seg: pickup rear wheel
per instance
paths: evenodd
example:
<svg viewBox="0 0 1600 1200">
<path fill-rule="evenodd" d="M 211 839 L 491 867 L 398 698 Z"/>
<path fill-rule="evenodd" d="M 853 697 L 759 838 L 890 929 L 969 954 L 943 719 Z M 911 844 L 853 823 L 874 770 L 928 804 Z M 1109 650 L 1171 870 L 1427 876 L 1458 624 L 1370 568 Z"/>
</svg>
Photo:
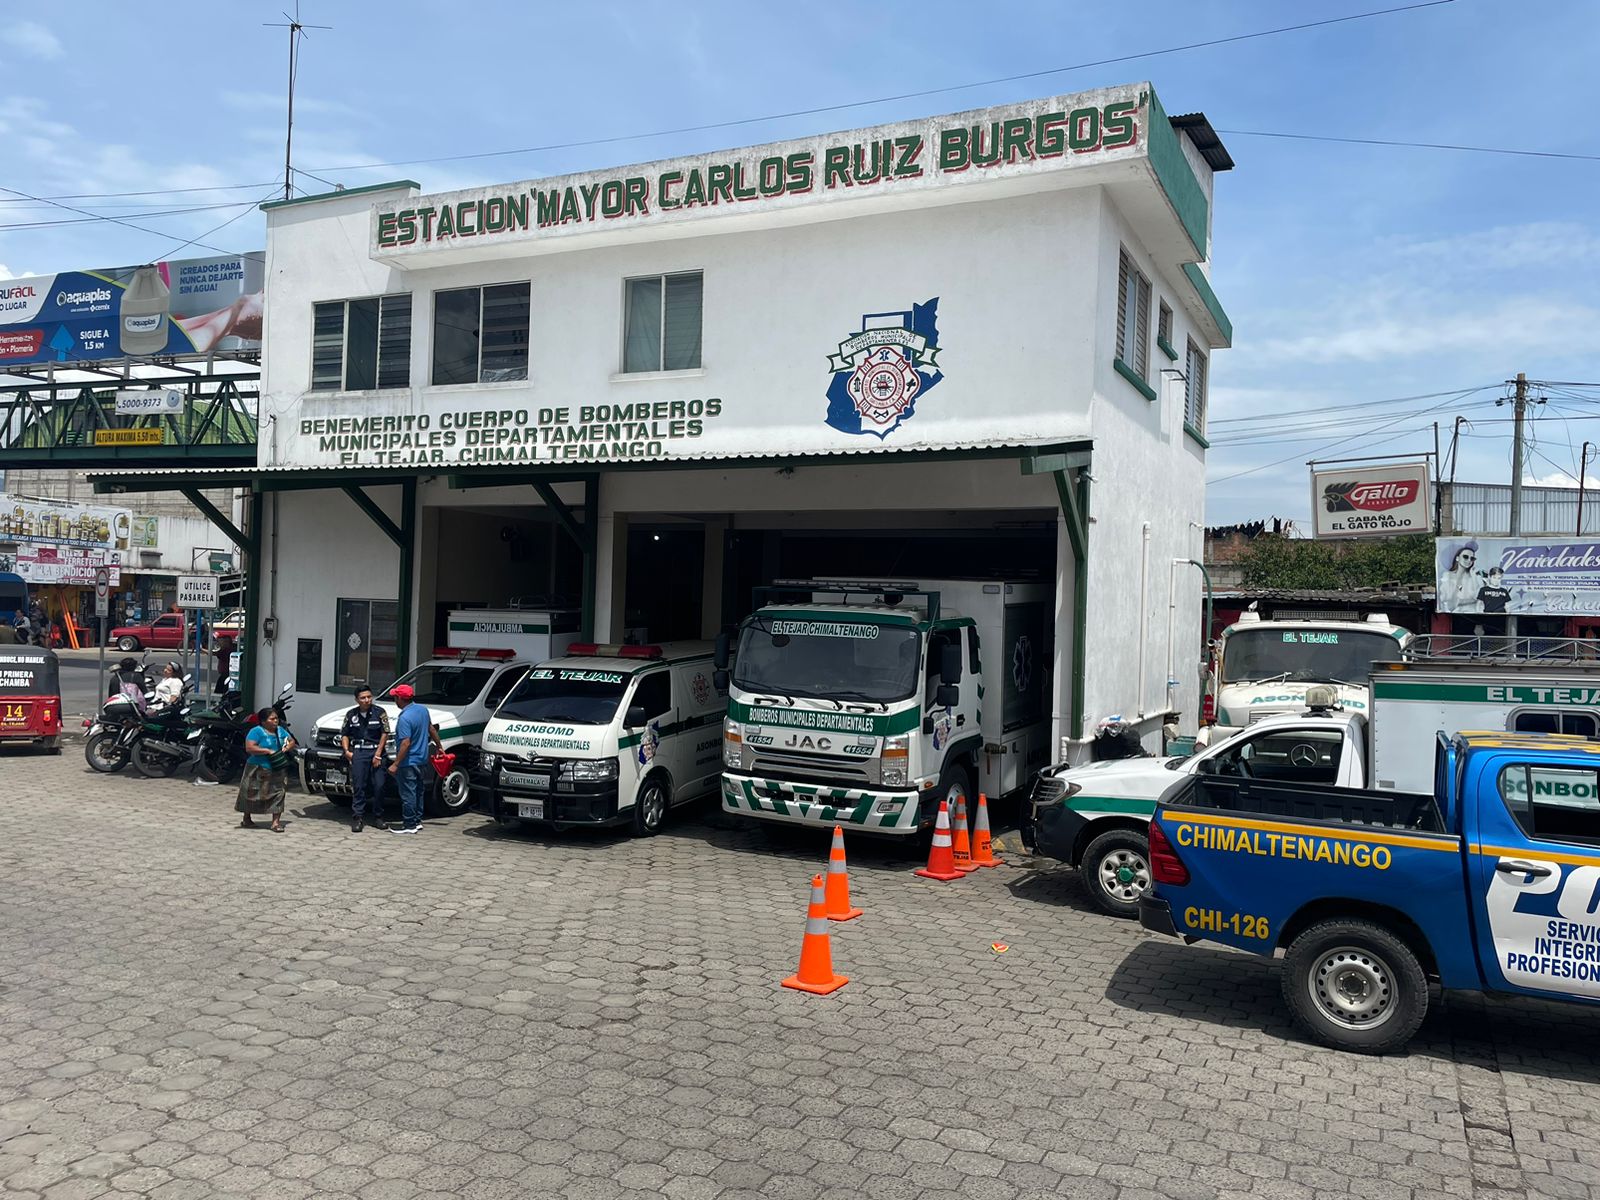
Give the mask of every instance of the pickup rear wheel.
<svg viewBox="0 0 1600 1200">
<path fill-rule="evenodd" d="M 1080 876 L 1092 902 L 1103 911 L 1113 916 L 1128 919 L 1137 918 L 1139 901 L 1151 887 L 1148 841 L 1144 835 L 1128 829 L 1115 829 L 1100 835 L 1086 847 L 1079 866 Z"/>
<path fill-rule="evenodd" d="M 127 652 L 135 651 L 140 649 L 140 643 L 137 637 L 126 635 L 117 639 L 117 648 L 122 651 Z"/>
<path fill-rule="evenodd" d="M 1384 926 L 1361 920 L 1335 920 L 1318 923 L 1297 936 L 1286 953 L 1282 982 L 1284 997 L 1297 1024 L 1315 1040 L 1338 1049 L 1379 1055 L 1401 1049 L 1410 1040 L 1426 1016 L 1429 1002 L 1426 977 L 1418 958 L 1408 944 Z"/>
</svg>

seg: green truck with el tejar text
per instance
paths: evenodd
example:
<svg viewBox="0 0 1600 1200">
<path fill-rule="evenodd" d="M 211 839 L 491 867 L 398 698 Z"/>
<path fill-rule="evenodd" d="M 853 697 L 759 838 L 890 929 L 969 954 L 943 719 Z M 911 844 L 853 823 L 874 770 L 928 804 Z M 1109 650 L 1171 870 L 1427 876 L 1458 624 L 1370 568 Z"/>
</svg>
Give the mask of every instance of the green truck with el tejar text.
<svg viewBox="0 0 1600 1200">
<path fill-rule="evenodd" d="M 724 811 L 767 821 L 824 826 L 837 823 L 883 835 L 911 835 L 932 824 L 940 801 L 964 797 L 973 810 L 979 790 L 996 799 L 1026 786 L 1034 771 L 1050 762 L 1052 590 L 1047 584 L 964 580 L 902 582 L 788 580 L 756 590 L 756 609 L 739 627 L 735 654 L 731 638 L 719 642 L 718 667 L 727 675 L 729 703 L 724 727 L 722 793 Z"/>
</svg>

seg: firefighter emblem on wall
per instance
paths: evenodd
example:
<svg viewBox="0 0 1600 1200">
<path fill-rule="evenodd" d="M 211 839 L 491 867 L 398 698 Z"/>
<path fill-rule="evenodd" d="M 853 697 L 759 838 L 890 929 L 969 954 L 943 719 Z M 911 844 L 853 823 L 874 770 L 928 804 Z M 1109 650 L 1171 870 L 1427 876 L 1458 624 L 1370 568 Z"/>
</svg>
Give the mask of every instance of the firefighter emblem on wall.
<svg viewBox="0 0 1600 1200">
<path fill-rule="evenodd" d="M 938 366 L 937 297 L 905 311 L 863 314 L 860 331 L 839 343 L 837 351 L 830 355 L 827 424 L 848 434 L 874 434 L 882 439 L 914 416 L 917 399 L 944 377 Z"/>
</svg>

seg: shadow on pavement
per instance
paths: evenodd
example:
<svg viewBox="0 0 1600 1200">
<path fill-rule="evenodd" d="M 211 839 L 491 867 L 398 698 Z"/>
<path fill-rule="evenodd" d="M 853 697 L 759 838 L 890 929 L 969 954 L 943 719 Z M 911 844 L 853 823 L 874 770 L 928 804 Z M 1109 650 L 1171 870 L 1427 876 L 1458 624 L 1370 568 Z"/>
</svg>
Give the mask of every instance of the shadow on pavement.
<svg viewBox="0 0 1600 1200">
<path fill-rule="evenodd" d="M 1064 908 L 1113 922 L 1120 920 L 1102 912 L 1084 894 L 1083 886 L 1076 870 L 1054 860 L 1019 855 L 1007 859 L 1022 872 L 1007 881 L 1007 887 L 1014 897 L 1034 903 Z"/>
</svg>

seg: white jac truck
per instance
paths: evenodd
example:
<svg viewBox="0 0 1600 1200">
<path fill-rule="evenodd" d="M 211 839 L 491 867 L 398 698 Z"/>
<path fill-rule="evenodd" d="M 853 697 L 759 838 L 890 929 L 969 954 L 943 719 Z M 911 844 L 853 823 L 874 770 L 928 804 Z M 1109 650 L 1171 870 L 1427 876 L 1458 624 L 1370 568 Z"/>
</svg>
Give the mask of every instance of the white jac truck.
<svg viewBox="0 0 1600 1200">
<path fill-rule="evenodd" d="M 964 796 L 971 813 L 979 789 L 994 799 L 1027 786 L 1035 770 L 1049 761 L 1052 591 L 1046 584 L 948 580 L 905 582 L 787 580 L 756 591 L 756 610 L 741 623 L 730 671 L 726 636 L 718 642 L 719 681 L 729 682 L 728 714 L 723 727 L 723 810 L 759 820 L 819 826 L 841 823 L 876 834 L 911 835 L 932 824 L 940 801 Z"/>
<path fill-rule="evenodd" d="M 430 769 L 423 778 L 431 783 L 425 802 L 432 815 L 450 815 L 468 808 L 482 788 L 478 757 L 482 733 L 490 716 L 531 665 L 563 652 L 577 638 L 578 614 L 575 610 L 472 609 L 447 612 L 448 644 L 381 691 L 374 700 L 389 716 L 391 730 L 400 710 L 390 697 L 393 687 L 405 683 L 414 689 L 416 701 L 426 707 L 439 730 L 444 750 L 457 756 L 450 774 L 442 778 Z M 317 718 L 308 751 L 301 759 L 304 787 L 308 792 L 327 795 L 337 803 L 351 802 L 351 775 L 341 744 L 341 728 L 350 704 Z"/>
<path fill-rule="evenodd" d="M 1384 614 L 1372 613 L 1363 621 L 1311 620 L 1264 620 L 1249 610 L 1219 635 L 1202 715 L 1205 742 L 1214 742 L 1266 717 L 1304 708 L 1307 688 L 1320 683 L 1334 687 L 1344 709 L 1366 713 L 1371 703 L 1366 680 L 1372 662 L 1399 659 L 1411 634 L 1390 622 Z"/>
<path fill-rule="evenodd" d="M 1078 868 L 1091 901 L 1108 913 L 1132 918 L 1150 882 L 1146 830 L 1157 803 L 1198 774 L 1386 791 L 1423 792 L 1433 790 L 1434 750 L 1439 732 L 1485 731 L 1600 736 L 1600 643 L 1563 642 L 1560 657 L 1488 659 L 1433 652 L 1436 644 L 1458 652 L 1463 640 L 1422 636 L 1409 645 L 1403 662 L 1378 661 L 1368 667 L 1371 712 L 1333 706 L 1342 692 L 1325 685 L 1311 690 L 1318 707 L 1269 716 L 1186 757 L 1147 757 L 1052 767 L 1039 773 L 1024 815 L 1023 837 L 1041 853 Z"/>
<path fill-rule="evenodd" d="M 628 824 L 640 836 L 658 833 L 671 807 L 715 792 L 720 767 L 719 748 L 726 695 L 715 686 L 710 642 L 670 642 L 657 645 L 572 644 L 568 656 L 543 662 L 530 669 L 493 714 L 484 733 L 481 768 L 488 781 L 490 815 L 503 825 L 529 821 L 557 828 Z"/>
</svg>

